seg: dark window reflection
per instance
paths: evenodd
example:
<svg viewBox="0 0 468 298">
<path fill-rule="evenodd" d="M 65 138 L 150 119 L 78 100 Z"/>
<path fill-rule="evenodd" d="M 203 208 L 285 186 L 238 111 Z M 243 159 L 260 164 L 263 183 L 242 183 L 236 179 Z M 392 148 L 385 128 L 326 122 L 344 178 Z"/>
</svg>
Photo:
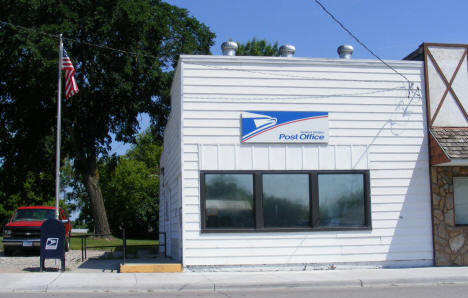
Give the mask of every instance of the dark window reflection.
<svg viewBox="0 0 468 298">
<path fill-rule="evenodd" d="M 319 200 L 320 226 L 361 226 L 365 225 L 365 209 L 364 186 L 364 175 L 360 174 L 318 174 Z"/>
<path fill-rule="evenodd" d="M 206 203 L 206 228 L 254 228 L 254 219 L 253 180 L 253 174 L 205 174 L 205 181 Z"/>
<path fill-rule="evenodd" d="M 309 178 L 308 174 L 263 174 L 263 203 L 264 227 L 306 227 L 310 226 L 309 197 Z"/>
<path fill-rule="evenodd" d="M 454 201 L 455 220 L 455 224 L 465 225 L 468 224 L 468 177 L 453 177 Z"/>
</svg>

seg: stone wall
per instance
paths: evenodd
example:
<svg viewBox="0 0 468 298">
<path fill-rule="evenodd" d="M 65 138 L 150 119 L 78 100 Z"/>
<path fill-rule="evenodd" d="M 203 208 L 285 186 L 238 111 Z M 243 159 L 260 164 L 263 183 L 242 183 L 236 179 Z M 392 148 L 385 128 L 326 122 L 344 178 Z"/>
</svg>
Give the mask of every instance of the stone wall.
<svg viewBox="0 0 468 298">
<path fill-rule="evenodd" d="M 433 219 L 434 248 L 435 254 L 435 266 L 462 265 L 468 265 L 468 226 L 455 226 L 454 222 L 455 218 L 454 208 L 453 179 L 454 176 L 468 176 L 468 167 L 431 167 L 431 174 Z"/>
</svg>

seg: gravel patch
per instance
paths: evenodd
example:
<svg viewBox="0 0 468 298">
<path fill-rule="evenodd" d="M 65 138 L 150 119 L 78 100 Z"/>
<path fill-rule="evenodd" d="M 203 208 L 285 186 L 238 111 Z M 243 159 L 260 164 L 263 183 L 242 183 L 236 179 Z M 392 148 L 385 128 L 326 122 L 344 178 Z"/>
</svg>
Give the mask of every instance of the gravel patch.
<svg viewBox="0 0 468 298">
<path fill-rule="evenodd" d="M 117 271 L 122 260 L 119 258 L 109 258 L 109 253 L 104 251 L 94 250 L 87 250 L 87 258 L 83 263 L 81 260 L 81 250 L 71 250 L 65 254 L 66 259 L 65 262 L 66 271 L 77 271 L 75 272 L 86 271 L 113 272 Z M 40 272 L 40 257 L 38 252 L 26 252 L 19 255 L 17 254 L 13 256 L 3 256 L 3 252 L 0 256 L 0 273 L 34 272 Z M 46 271 L 59 271 L 61 267 L 61 263 L 59 259 L 45 259 L 45 265 Z"/>
</svg>

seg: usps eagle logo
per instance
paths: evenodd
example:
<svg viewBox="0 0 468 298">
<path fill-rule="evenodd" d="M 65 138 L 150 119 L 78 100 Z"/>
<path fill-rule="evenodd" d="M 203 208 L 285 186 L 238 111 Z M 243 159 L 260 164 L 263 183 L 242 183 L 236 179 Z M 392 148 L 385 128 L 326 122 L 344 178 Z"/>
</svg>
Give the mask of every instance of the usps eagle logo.
<svg viewBox="0 0 468 298">
<path fill-rule="evenodd" d="M 57 238 L 47 238 L 45 249 L 48 250 L 56 250 L 58 246 L 59 239 Z"/>
<path fill-rule="evenodd" d="M 244 135 L 243 136 L 243 140 L 247 139 L 251 136 L 268 128 L 274 126 L 277 122 L 277 118 L 268 116 L 268 115 L 261 114 L 249 112 L 246 112 L 242 114 L 242 127 L 244 128 L 245 127 L 251 130 L 252 124 L 254 129 L 248 133 Z"/>
<path fill-rule="evenodd" d="M 326 143 L 328 140 L 328 112 L 319 112 L 303 111 L 299 112 L 289 111 L 244 111 L 241 115 L 241 143 Z"/>
</svg>

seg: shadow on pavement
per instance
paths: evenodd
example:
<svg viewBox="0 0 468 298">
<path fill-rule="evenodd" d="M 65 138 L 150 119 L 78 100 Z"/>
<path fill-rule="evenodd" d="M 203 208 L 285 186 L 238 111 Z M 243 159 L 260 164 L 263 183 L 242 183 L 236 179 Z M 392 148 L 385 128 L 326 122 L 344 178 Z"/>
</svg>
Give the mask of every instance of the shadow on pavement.
<svg viewBox="0 0 468 298">
<path fill-rule="evenodd" d="M 116 258 L 112 257 L 112 253 L 105 252 L 105 254 L 97 258 L 89 258 L 87 259 L 77 267 L 77 271 L 86 270 L 92 270 L 104 272 L 118 272 L 120 268 L 120 264 L 122 263 L 122 258 Z"/>
<path fill-rule="evenodd" d="M 123 262 L 122 253 L 118 251 L 111 252 L 95 251 L 88 251 L 88 258 L 82 262 L 81 256 L 81 251 L 74 251 L 66 252 L 66 272 L 107 272 L 116 273 L 120 271 L 120 266 Z M 2 258 L 1 265 L 10 266 L 1 272 L 40 272 L 39 262 L 40 250 L 15 250 L 12 256 L 4 256 L 3 251 L 0 251 L 0 256 Z M 137 253 L 130 253 L 126 261 L 127 264 L 143 263 L 148 264 L 172 263 L 175 261 L 160 255 L 146 253 L 144 250 Z M 46 259 L 44 272 L 60 272 L 60 259 Z"/>
<path fill-rule="evenodd" d="M 40 272 L 40 268 L 38 265 L 37 267 L 33 267 L 23 268 L 23 271 L 28 272 Z M 43 272 L 59 272 L 60 270 L 60 268 L 49 268 L 45 267 Z"/>
<path fill-rule="evenodd" d="M 98 258 L 89 258 L 79 265 L 76 271 L 86 271 L 91 270 L 103 272 L 119 272 L 120 266 L 123 262 L 123 258 L 117 258 L 111 253 L 107 254 L 106 254 Z M 126 264 L 138 264 L 136 263 L 150 264 L 173 263 L 174 261 L 168 258 L 161 257 L 156 257 L 130 258 L 126 260 Z"/>
<path fill-rule="evenodd" d="M 22 250 L 17 249 L 12 252 L 12 257 L 35 257 L 40 256 L 40 250 L 38 249 L 20 249 Z M 2 256 L 8 257 L 10 256 L 5 256 L 3 252 L 2 251 Z"/>
</svg>

